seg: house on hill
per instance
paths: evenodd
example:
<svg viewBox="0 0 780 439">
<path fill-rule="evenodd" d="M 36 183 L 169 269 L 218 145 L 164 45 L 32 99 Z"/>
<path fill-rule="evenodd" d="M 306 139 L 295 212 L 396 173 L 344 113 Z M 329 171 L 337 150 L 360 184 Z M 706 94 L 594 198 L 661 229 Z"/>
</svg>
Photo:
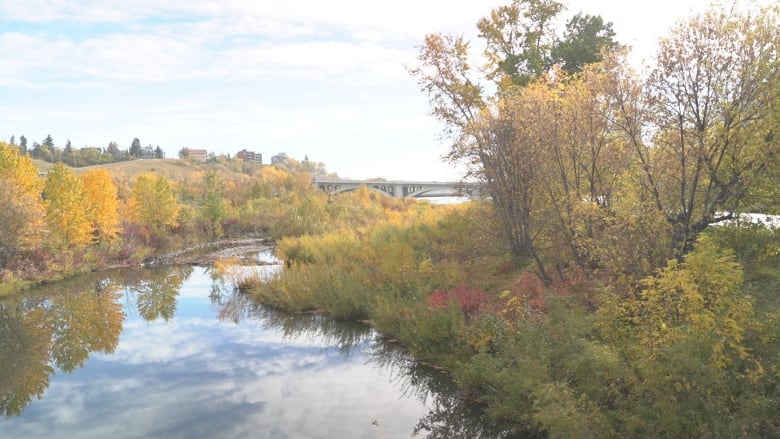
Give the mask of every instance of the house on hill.
<svg viewBox="0 0 780 439">
<path fill-rule="evenodd" d="M 236 157 L 245 161 L 253 161 L 262 164 L 262 153 L 257 153 L 244 149 L 236 154 Z"/>
<path fill-rule="evenodd" d="M 156 152 L 154 148 L 150 145 L 147 146 L 142 148 L 140 153 L 140 157 L 143 159 L 152 159 L 156 158 Z"/>
<path fill-rule="evenodd" d="M 188 154 L 187 155 L 191 158 L 197 160 L 201 162 L 206 162 L 208 159 L 208 154 L 207 150 L 203 149 L 192 149 L 188 148 L 187 150 Z"/>
</svg>

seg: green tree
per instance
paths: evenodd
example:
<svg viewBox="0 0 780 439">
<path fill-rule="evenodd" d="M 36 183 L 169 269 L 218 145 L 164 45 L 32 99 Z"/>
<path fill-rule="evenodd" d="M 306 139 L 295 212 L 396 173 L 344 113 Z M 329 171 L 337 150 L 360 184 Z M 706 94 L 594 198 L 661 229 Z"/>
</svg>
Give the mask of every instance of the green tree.
<svg viewBox="0 0 780 439">
<path fill-rule="evenodd" d="M 176 189 L 174 183 L 162 176 L 157 176 L 150 174 L 141 174 L 136 179 L 133 185 L 132 195 L 129 201 L 129 208 L 133 219 L 143 227 L 146 238 L 162 238 L 167 228 L 178 226 L 178 216 L 181 209 L 176 197 Z"/>
<path fill-rule="evenodd" d="M 211 169 L 205 174 L 205 189 L 201 209 L 201 213 L 204 218 L 209 221 L 214 236 L 218 237 L 222 235 L 222 222 L 227 214 L 226 202 L 223 197 L 222 190 L 224 183 L 215 170 Z"/>
<path fill-rule="evenodd" d="M 54 144 L 53 137 L 52 139 L 51 135 L 47 135 L 47 136 L 42 143 L 42 146 L 49 148 L 51 150 L 53 150 L 55 146 Z"/>
<path fill-rule="evenodd" d="M 488 60 L 490 78 L 497 82 L 502 82 L 505 78 L 518 85 L 525 85 L 543 75 L 551 65 L 550 53 L 555 43 L 553 28 L 553 20 L 564 8 L 562 4 L 553 0 L 513 0 L 511 4 L 493 9 L 490 16 L 477 21 L 477 27 L 480 32 L 479 36 L 486 41 L 485 55 Z"/>
<path fill-rule="evenodd" d="M 604 51 L 612 51 L 618 48 L 619 44 L 615 41 L 615 33 L 612 27 L 612 23 L 604 23 L 602 17 L 579 13 L 570 19 L 567 23 L 563 38 L 559 39 L 551 52 L 551 57 L 553 62 L 560 65 L 566 72 L 573 73 L 581 71 L 585 65 L 601 61 Z"/>
<path fill-rule="evenodd" d="M 141 151 L 142 149 L 140 141 L 138 138 L 134 138 L 131 144 L 129 151 L 129 155 L 137 158 L 141 156 Z"/>
</svg>

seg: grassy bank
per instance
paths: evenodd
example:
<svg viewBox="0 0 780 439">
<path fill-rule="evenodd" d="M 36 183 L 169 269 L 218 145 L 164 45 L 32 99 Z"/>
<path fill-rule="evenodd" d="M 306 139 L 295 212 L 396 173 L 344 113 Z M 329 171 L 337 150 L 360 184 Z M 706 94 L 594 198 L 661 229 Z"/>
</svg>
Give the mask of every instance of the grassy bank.
<svg viewBox="0 0 780 439">
<path fill-rule="evenodd" d="M 614 279 L 571 272 L 549 284 L 541 283 L 524 261 L 511 260 L 494 234 L 489 206 L 475 205 L 454 207 L 433 218 L 404 225 L 388 224 L 280 240 L 277 253 L 287 264 L 283 272 L 266 282 L 249 282 L 243 287 L 266 304 L 293 311 L 324 311 L 340 318 L 370 320 L 385 337 L 400 341 L 416 359 L 449 369 L 465 396 L 480 401 L 493 421 L 510 431 L 560 437 L 775 437 L 780 428 L 776 414 L 780 408 L 780 359 L 777 288 L 780 283 L 780 232 L 757 228 L 721 228 L 702 235 L 695 249 L 681 261 L 670 261 L 665 268 L 633 285 Z"/>
</svg>

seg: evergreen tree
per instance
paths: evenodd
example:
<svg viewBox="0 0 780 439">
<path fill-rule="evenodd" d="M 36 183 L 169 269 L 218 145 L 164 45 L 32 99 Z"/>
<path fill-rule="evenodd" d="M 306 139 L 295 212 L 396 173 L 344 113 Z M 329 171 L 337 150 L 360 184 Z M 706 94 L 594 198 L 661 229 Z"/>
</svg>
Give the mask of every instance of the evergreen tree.
<svg viewBox="0 0 780 439">
<path fill-rule="evenodd" d="M 140 141 L 138 138 L 134 138 L 131 145 L 129 152 L 130 155 L 137 158 L 141 156 L 141 151 L 142 149 Z"/>
<path fill-rule="evenodd" d="M 42 145 L 53 150 L 54 148 L 54 143 L 53 139 L 50 134 L 44 139 Z"/>
</svg>

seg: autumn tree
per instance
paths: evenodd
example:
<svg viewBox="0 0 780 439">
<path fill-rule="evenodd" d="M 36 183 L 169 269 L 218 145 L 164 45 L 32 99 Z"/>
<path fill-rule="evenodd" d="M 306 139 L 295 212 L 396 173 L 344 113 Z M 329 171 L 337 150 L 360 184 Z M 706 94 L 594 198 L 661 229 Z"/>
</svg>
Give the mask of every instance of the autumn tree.
<svg viewBox="0 0 780 439">
<path fill-rule="evenodd" d="M 495 83 L 497 91 L 495 96 L 485 96 L 484 91 L 469 62 L 469 44 L 463 38 L 434 34 L 426 36 L 419 55 L 420 65 L 411 71 L 431 100 L 434 115 L 445 124 L 445 134 L 452 142 L 447 159 L 469 165 L 469 175 L 485 182 L 489 194 L 495 204 L 513 255 L 520 257 L 530 257 L 537 261 L 538 270 L 543 278 L 549 279 L 533 239 L 537 238 L 540 218 L 533 217 L 540 204 L 539 185 L 535 182 L 541 177 L 545 134 L 527 124 L 520 127 L 523 118 L 554 116 L 542 101 L 532 102 L 531 94 L 524 94 L 523 87 L 542 79 L 558 61 L 554 60 L 554 50 L 559 44 L 554 31 L 554 20 L 563 9 L 562 4 L 548 0 L 515 0 L 510 5 L 497 8 L 476 24 L 486 44 L 485 51 L 487 78 Z M 597 17 L 578 15 L 573 19 L 562 42 L 574 47 L 576 42 L 589 41 L 579 45 L 594 52 L 579 61 L 566 61 L 572 50 L 560 50 L 558 54 L 565 68 L 582 69 L 588 60 L 600 60 L 603 48 L 613 47 L 611 26 Z M 535 91 L 543 92 L 543 86 Z"/>
<path fill-rule="evenodd" d="M 140 174 L 133 183 L 132 195 L 129 202 L 129 209 L 134 220 L 145 228 L 145 235 L 148 239 L 152 237 L 161 238 L 167 228 L 178 226 L 178 216 L 181 208 L 176 198 L 176 189 L 174 183 L 162 176 L 156 176 L 149 174 Z"/>
<path fill-rule="evenodd" d="M 111 241 L 120 231 L 120 223 L 118 209 L 118 191 L 116 186 L 113 182 L 109 173 L 103 169 L 94 169 L 84 173 L 81 177 L 87 198 L 86 212 L 93 229 L 95 237 L 98 241 Z"/>
<path fill-rule="evenodd" d="M 652 193 L 656 203 L 675 227 L 675 241 L 678 252 L 688 248 L 697 234 L 717 218 L 719 212 L 733 212 L 738 210 L 751 185 L 765 170 L 772 157 L 778 153 L 777 119 L 772 117 L 776 113 L 780 95 L 780 35 L 777 9 L 765 9 L 754 15 L 746 15 L 739 12 L 713 9 L 676 25 L 670 37 L 661 42 L 656 65 L 647 82 L 646 89 L 649 111 L 647 120 L 654 137 L 641 156 L 646 179 L 653 182 Z"/>
<path fill-rule="evenodd" d="M 38 170 L 27 155 L 21 155 L 16 147 L 0 142 L 0 267 L 4 265 L 19 252 L 30 249 L 42 240 L 44 228 L 44 204 L 40 194 L 43 188 L 43 180 L 38 177 Z"/>
<path fill-rule="evenodd" d="M 52 244 L 55 248 L 84 247 L 91 242 L 93 229 L 85 208 L 88 204 L 87 195 L 84 191 L 83 183 L 75 174 L 72 169 L 61 163 L 56 163 L 47 175 L 44 190 L 44 196 L 47 202 L 46 209 L 46 220 L 51 232 L 50 238 Z"/>
</svg>

